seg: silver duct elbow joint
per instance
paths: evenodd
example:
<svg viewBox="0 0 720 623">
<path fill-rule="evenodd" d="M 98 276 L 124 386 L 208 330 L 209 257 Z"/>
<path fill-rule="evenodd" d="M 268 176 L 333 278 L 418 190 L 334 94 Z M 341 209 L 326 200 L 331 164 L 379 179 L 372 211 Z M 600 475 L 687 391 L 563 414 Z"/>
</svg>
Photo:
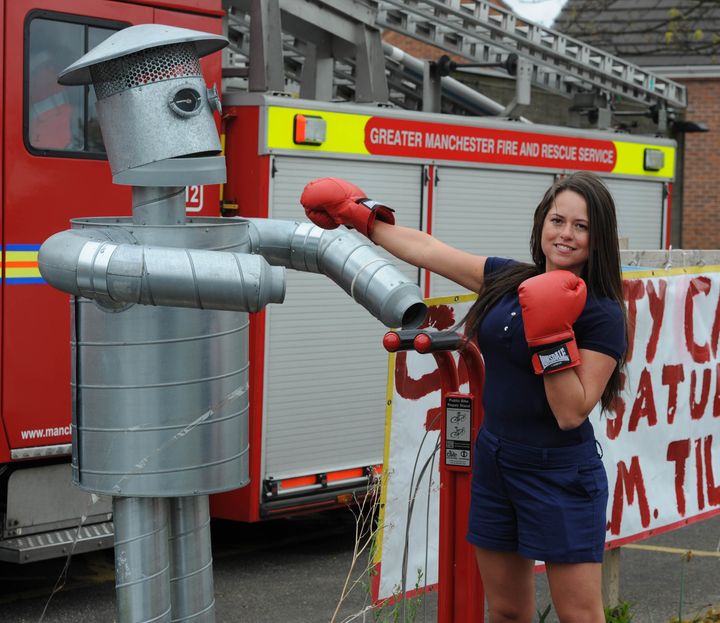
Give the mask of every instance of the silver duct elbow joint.
<svg viewBox="0 0 720 623">
<path fill-rule="evenodd" d="M 52 286 L 67 293 L 92 299 L 110 307 L 131 303 L 234 311 L 257 312 L 270 303 L 282 303 L 285 295 L 285 274 L 283 268 L 270 266 L 262 257 L 248 254 L 133 244 L 132 235 L 121 230 L 93 229 L 64 231 L 50 237 L 41 247 L 38 260 L 41 275 Z"/>
<path fill-rule="evenodd" d="M 417 328 L 425 319 L 427 309 L 417 284 L 409 280 L 389 261 L 378 254 L 375 247 L 369 240 L 344 228 L 325 230 L 308 223 L 263 219 L 246 219 L 250 224 L 250 239 L 252 252 L 261 254 L 269 263 L 301 271 L 325 274 L 387 327 Z"/>
</svg>

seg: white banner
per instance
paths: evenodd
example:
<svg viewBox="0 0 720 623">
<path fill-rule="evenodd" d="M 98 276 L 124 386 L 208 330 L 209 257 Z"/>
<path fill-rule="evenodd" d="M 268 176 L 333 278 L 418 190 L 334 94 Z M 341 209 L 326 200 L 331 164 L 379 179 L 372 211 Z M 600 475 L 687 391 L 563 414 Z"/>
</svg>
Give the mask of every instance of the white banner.
<svg viewBox="0 0 720 623">
<path fill-rule="evenodd" d="M 628 363 L 624 376 L 624 390 L 610 418 L 596 410 L 590 415 L 601 448 L 609 483 L 607 546 L 617 546 L 720 513 L 720 358 L 717 350 L 720 336 L 720 267 L 624 272 L 624 285 L 630 329 Z M 403 584 L 409 592 L 437 584 L 439 458 L 435 452 L 438 431 L 425 432 L 425 423 L 440 405 L 440 384 L 433 356 L 410 352 L 391 355 L 389 382 L 382 520 L 384 528 L 376 553 L 377 579 L 373 596 L 379 600 L 398 595 Z M 439 330 L 450 328 L 468 310 L 473 297 L 449 297 L 431 300 L 430 326 Z M 407 559 L 405 581 L 402 573 L 404 555 Z"/>
</svg>

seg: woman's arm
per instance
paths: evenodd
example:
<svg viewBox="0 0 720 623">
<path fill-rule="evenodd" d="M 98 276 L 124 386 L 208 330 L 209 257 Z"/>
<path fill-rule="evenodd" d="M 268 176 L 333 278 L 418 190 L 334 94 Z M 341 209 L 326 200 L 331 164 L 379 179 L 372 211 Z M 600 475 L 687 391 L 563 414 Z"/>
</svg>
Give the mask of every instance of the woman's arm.
<svg viewBox="0 0 720 623">
<path fill-rule="evenodd" d="M 478 292 L 482 286 L 486 257 L 472 254 L 446 244 L 426 233 L 418 230 L 376 221 L 373 228 L 371 240 L 396 257 L 412 265 L 429 270 L 445 277 L 474 292 Z"/>
<path fill-rule="evenodd" d="M 600 399 L 604 390 L 617 363 L 614 358 L 599 352 L 580 348 L 581 365 L 549 374 L 545 374 L 543 378 L 547 399 L 560 428 L 564 430 L 571 430 L 581 425 Z"/>
<path fill-rule="evenodd" d="M 395 226 L 393 211 L 388 207 L 368 199 L 363 191 L 344 179 L 327 177 L 313 180 L 305 186 L 300 200 L 309 219 L 317 225 L 326 229 L 332 229 L 342 224 L 353 228 L 364 235 L 396 257 L 416 266 L 441 275 L 475 292 L 479 291 L 482 284 L 486 258 L 461 251 L 437 240 L 426 233 L 410 228 Z"/>
</svg>

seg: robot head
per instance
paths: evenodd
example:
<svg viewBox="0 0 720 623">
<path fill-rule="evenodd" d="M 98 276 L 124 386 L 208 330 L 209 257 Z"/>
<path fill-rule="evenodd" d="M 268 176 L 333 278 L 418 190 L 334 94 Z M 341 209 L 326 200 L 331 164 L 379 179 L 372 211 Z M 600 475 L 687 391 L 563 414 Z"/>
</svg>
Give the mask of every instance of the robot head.
<svg viewBox="0 0 720 623">
<path fill-rule="evenodd" d="M 117 32 L 60 73 L 58 81 L 66 85 L 92 84 L 96 93 L 98 118 L 115 183 L 142 185 L 143 173 L 162 170 L 165 178 L 159 185 L 220 182 L 224 179 L 209 179 L 220 174 L 220 166 L 210 166 L 218 172 L 208 176 L 208 166 L 195 180 L 189 167 L 158 167 L 157 163 L 178 158 L 217 156 L 221 150 L 213 113 L 221 110 L 216 88 L 207 89 L 201 71 L 199 58 L 227 46 L 228 40 L 218 35 L 162 25 L 149 24 L 131 27 Z M 224 160 L 218 157 L 222 170 L 224 177 Z"/>
</svg>

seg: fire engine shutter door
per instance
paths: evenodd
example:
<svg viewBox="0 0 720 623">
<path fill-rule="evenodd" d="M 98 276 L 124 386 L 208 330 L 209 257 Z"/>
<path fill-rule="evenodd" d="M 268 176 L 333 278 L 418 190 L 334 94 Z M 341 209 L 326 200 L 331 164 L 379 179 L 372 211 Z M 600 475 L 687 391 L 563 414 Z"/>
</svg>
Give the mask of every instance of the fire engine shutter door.
<svg viewBox="0 0 720 623">
<path fill-rule="evenodd" d="M 433 212 L 433 234 L 445 242 L 468 252 L 488 256 L 508 257 L 523 261 L 530 261 L 529 242 L 534 210 L 554 178 L 552 174 L 439 167 Z M 432 275 L 430 291 L 431 296 L 455 295 L 467 291 L 456 284 L 440 276 Z"/>
<path fill-rule="evenodd" d="M 266 318 L 266 356 L 263 459 L 264 465 L 263 478 L 281 478 L 383 463 L 387 354 L 382 347 L 382 336 L 388 330 L 325 276 L 288 270 L 285 304 L 268 306 Z M 306 220 L 299 199 L 304 185 L 313 178 L 324 176 L 342 177 L 358 185 L 372 198 L 392 206 L 399 224 L 417 228 L 420 221 L 422 168 L 417 165 L 280 156 L 275 159 L 275 173 L 271 186 L 270 218 Z M 395 265 L 414 282 L 418 281 L 418 269 L 395 260 Z"/>
<path fill-rule="evenodd" d="M 619 237 L 628 239 L 629 249 L 657 249 L 662 248 L 663 210 L 663 183 L 656 181 L 617 179 L 604 179 L 605 183 L 613 196 L 616 205 Z"/>
</svg>

